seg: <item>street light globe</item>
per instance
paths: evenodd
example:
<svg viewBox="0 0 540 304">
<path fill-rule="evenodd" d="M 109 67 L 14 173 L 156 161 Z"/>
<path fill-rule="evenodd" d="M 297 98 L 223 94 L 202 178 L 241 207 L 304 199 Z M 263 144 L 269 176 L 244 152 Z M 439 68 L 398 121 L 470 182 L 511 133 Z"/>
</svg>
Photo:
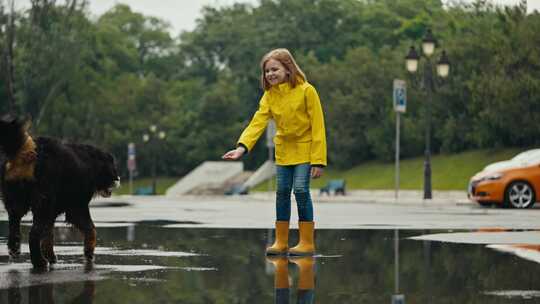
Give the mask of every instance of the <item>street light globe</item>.
<svg viewBox="0 0 540 304">
<path fill-rule="evenodd" d="M 433 36 L 431 29 L 428 29 L 424 38 L 422 41 L 422 48 L 423 54 L 424 54 L 428 57 L 430 57 L 434 53 L 436 42 L 435 38 Z"/>
<path fill-rule="evenodd" d="M 406 61 L 406 67 L 408 72 L 414 73 L 417 71 L 418 67 L 419 60 L 419 56 L 414 46 L 411 46 L 408 55 L 405 57 Z"/>
<path fill-rule="evenodd" d="M 424 54 L 429 57 L 434 53 L 435 48 L 435 44 L 433 43 L 427 43 L 423 42 L 422 45 L 422 49 Z"/>
<path fill-rule="evenodd" d="M 163 139 L 167 136 L 166 135 L 165 131 L 161 131 L 158 133 L 158 137 L 161 139 Z"/>
<path fill-rule="evenodd" d="M 440 77 L 444 78 L 448 77 L 449 73 L 450 66 L 447 64 L 438 64 L 437 67 L 437 73 Z"/>
<path fill-rule="evenodd" d="M 440 77 L 445 78 L 449 75 L 450 65 L 450 63 L 447 57 L 446 51 L 443 51 L 440 59 L 437 64 L 437 73 Z"/>
<path fill-rule="evenodd" d="M 407 61 L 406 59 L 406 67 L 409 72 L 414 73 L 417 71 L 418 67 L 418 60 L 412 60 L 408 59 Z"/>
<path fill-rule="evenodd" d="M 150 138 L 151 137 L 147 134 L 143 134 L 143 140 L 144 142 L 148 142 Z"/>
</svg>

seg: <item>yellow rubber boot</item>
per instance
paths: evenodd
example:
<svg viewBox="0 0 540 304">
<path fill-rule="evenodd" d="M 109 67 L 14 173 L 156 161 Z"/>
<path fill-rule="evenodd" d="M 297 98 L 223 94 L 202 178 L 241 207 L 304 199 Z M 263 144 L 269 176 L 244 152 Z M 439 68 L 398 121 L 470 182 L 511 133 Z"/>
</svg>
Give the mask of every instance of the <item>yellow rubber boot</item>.
<svg viewBox="0 0 540 304">
<path fill-rule="evenodd" d="M 315 259 L 310 256 L 306 256 L 302 257 L 295 257 L 288 259 L 293 263 L 297 265 L 298 269 L 298 290 L 313 290 L 315 287 L 315 278 L 314 269 Z"/>
<path fill-rule="evenodd" d="M 266 249 L 266 255 L 277 255 L 286 254 L 288 249 L 289 221 L 275 221 L 275 240 L 274 244 Z"/>
<path fill-rule="evenodd" d="M 313 256 L 315 252 L 314 237 L 314 221 L 309 222 L 303 221 L 299 221 L 299 243 L 294 247 L 289 250 L 289 254 L 293 256 Z"/>
</svg>

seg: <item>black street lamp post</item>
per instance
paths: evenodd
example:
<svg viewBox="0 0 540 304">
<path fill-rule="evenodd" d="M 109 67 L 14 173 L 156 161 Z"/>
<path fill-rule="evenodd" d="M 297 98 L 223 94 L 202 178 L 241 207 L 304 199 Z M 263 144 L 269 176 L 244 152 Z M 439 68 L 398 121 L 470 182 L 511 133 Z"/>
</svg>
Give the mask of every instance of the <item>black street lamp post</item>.
<svg viewBox="0 0 540 304">
<path fill-rule="evenodd" d="M 432 30 L 428 29 L 424 38 L 422 41 L 422 54 L 425 59 L 423 78 L 423 87 L 426 91 L 427 96 L 426 111 L 425 155 L 424 168 L 424 199 L 432 199 L 431 168 L 431 131 L 432 119 L 431 108 L 433 101 L 433 94 L 435 90 L 435 82 L 433 74 L 432 54 L 433 56 L 436 46 L 436 41 L 432 34 Z M 414 46 L 411 46 L 409 53 L 405 58 L 407 71 L 411 73 L 417 73 L 420 56 L 419 56 Z M 449 74 L 450 64 L 445 51 L 443 50 L 440 60 L 437 63 L 436 71 L 438 76 L 445 79 Z"/>
<path fill-rule="evenodd" d="M 154 142 L 158 140 L 164 140 L 166 136 L 165 131 L 159 130 L 156 125 L 151 125 L 149 128 L 149 133 L 143 134 L 143 141 L 146 143 L 150 143 Z M 152 177 L 152 194 L 157 194 L 157 187 L 156 166 L 157 158 L 156 147 L 155 143 L 149 148 L 151 149 L 152 165 L 151 171 Z"/>
</svg>

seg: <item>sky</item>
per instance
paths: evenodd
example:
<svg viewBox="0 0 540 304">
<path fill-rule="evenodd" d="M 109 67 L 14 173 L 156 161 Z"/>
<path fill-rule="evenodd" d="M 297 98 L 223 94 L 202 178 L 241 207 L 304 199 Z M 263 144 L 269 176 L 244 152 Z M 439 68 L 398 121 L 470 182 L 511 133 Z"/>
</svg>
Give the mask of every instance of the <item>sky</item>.
<svg viewBox="0 0 540 304">
<path fill-rule="evenodd" d="M 200 15 L 201 8 L 206 5 L 217 6 L 223 6 L 230 5 L 236 2 L 257 4 L 259 0 L 89 0 L 90 4 L 90 11 L 92 15 L 97 16 L 102 14 L 118 3 L 128 4 L 134 11 L 157 17 L 171 23 L 171 33 L 175 36 L 182 31 L 190 31 L 194 29 L 196 24 L 196 20 Z M 529 11 L 536 10 L 540 10 L 540 0 L 528 0 L 528 5 Z M 517 4 L 520 0 L 494 0 L 495 3 L 508 5 Z M 29 7 L 29 0 L 15 0 L 17 8 Z M 58 0 L 59 3 L 64 1 Z M 471 0 L 464 0 L 466 2 Z"/>
</svg>

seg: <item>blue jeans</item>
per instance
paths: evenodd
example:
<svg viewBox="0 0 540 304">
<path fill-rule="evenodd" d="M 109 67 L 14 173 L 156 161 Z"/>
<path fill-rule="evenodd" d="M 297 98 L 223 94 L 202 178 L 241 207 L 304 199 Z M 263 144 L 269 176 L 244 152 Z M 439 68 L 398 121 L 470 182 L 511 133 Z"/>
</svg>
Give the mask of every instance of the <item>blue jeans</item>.
<svg viewBox="0 0 540 304">
<path fill-rule="evenodd" d="M 307 163 L 298 165 L 284 166 L 277 165 L 277 176 L 276 211 L 276 217 L 278 221 L 290 221 L 291 207 L 291 191 L 294 191 L 295 196 L 297 203 L 299 221 L 313 221 L 313 206 L 309 190 L 310 186 L 310 179 L 311 165 Z"/>
</svg>

